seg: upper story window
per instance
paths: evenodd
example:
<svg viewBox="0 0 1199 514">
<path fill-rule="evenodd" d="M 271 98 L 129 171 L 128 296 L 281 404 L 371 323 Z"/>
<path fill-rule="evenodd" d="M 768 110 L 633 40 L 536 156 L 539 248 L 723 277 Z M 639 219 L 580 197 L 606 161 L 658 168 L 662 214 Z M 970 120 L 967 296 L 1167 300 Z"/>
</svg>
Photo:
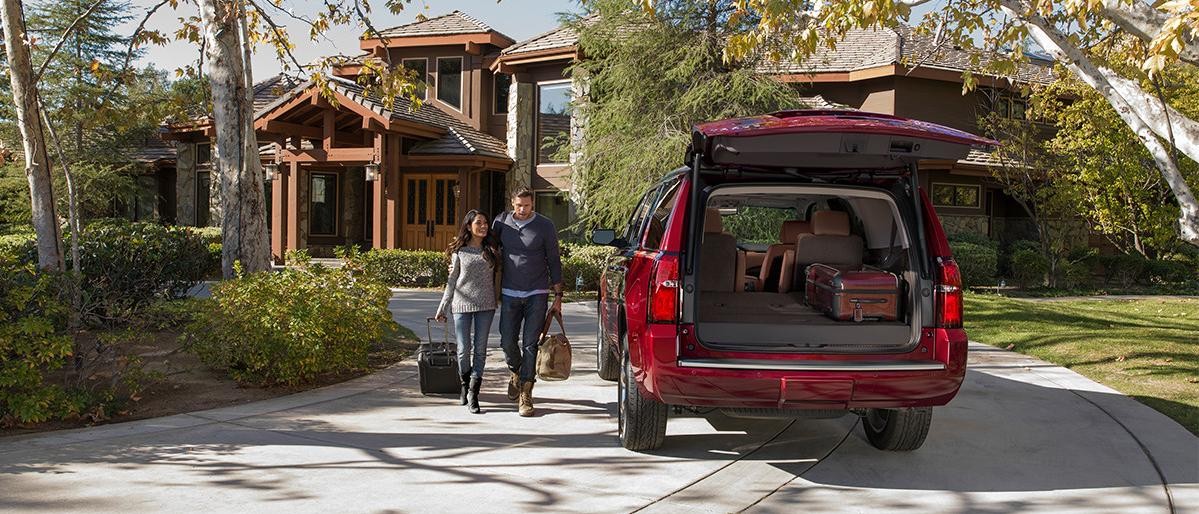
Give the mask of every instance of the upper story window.
<svg viewBox="0 0 1199 514">
<path fill-rule="evenodd" d="M 563 82 L 543 83 L 538 85 L 539 108 L 536 133 L 538 149 L 538 164 L 565 164 L 569 162 L 571 111 L 571 82 Z"/>
<path fill-rule="evenodd" d="M 507 114 L 508 110 L 509 91 L 511 84 L 511 75 L 507 74 L 498 73 L 494 75 L 494 101 L 493 114 Z"/>
<path fill-rule="evenodd" d="M 981 186 L 975 185 L 934 183 L 932 186 L 932 199 L 935 206 L 976 208 L 980 207 Z"/>
<path fill-rule="evenodd" d="M 428 59 L 424 58 L 408 58 L 401 61 L 403 67 L 408 70 L 412 71 L 416 78 L 417 82 L 417 96 L 423 99 L 427 99 L 428 68 Z"/>
<path fill-rule="evenodd" d="M 999 117 L 1005 119 L 1024 120 L 1028 119 L 1028 102 L 1026 98 L 1014 93 L 990 88 L 984 89 L 980 88 L 980 96 L 982 100 L 982 106 L 985 114 L 993 113 Z"/>
<path fill-rule="evenodd" d="M 459 57 L 437 58 L 437 99 L 457 109 L 461 110 L 462 100 L 462 77 L 463 59 Z"/>
<path fill-rule="evenodd" d="M 205 165 L 211 163 L 212 159 L 211 143 L 206 142 L 202 142 L 196 144 L 196 165 Z"/>
</svg>

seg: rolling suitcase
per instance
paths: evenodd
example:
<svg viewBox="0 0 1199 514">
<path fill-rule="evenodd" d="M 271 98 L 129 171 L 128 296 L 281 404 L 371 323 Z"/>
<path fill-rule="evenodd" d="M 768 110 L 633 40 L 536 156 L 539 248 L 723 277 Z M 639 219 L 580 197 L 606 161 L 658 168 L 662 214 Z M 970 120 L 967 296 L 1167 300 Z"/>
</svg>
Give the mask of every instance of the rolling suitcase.
<svg viewBox="0 0 1199 514">
<path fill-rule="evenodd" d="M 806 288 L 805 295 L 809 305 L 836 320 L 860 322 L 866 320 L 895 321 L 898 317 L 899 285 L 897 275 L 877 269 L 845 270 L 822 264 L 812 264 L 806 268 Z"/>
<path fill-rule="evenodd" d="M 456 346 L 449 341 L 448 323 L 444 324 L 444 334 L 441 342 L 434 342 L 432 334 L 432 326 L 436 319 L 427 317 L 428 341 L 421 344 L 418 354 L 418 371 L 421 394 L 441 393 L 446 394 L 458 394 L 461 390 L 461 379 L 456 352 Z"/>
</svg>

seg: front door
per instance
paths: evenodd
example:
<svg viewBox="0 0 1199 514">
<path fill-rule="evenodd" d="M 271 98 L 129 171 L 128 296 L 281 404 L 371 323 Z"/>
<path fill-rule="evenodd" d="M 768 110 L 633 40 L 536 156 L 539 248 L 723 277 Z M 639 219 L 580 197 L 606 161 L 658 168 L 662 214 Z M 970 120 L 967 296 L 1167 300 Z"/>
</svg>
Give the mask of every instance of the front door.
<svg viewBox="0 0 1199 514">
<path fill-rule="evenodd" d="M 444 250 L 456 234 L 458 222 L 456 218 L 456 200 L 454 193 L 457 183 L 457 174 L 406 174 L 402 176 L 404 205 L 401 247 L 407 249 Z"/>
</svg>

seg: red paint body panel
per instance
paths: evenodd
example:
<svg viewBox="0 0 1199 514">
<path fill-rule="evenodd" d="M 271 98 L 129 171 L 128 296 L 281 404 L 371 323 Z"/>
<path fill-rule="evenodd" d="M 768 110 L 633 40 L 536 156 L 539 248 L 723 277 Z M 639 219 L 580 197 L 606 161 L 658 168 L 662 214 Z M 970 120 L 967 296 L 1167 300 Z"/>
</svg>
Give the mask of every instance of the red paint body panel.
<svg viewBox="0 0 1199 514">
<path fill-rule="evenodd" d="M 716 121 L 697 125 L 695 131 L 710 139 L 717 136 L 736 137 L 781 134 L 818 133 L 846 133 L 869 134 L 922 138 L 970 146 L 997 146 L 996 141 L 938 124 L 883 114 L 857 111 L 817 110 L 800 110 L 796 111 L 784 111 L 757 116 Z"/>
</svg>

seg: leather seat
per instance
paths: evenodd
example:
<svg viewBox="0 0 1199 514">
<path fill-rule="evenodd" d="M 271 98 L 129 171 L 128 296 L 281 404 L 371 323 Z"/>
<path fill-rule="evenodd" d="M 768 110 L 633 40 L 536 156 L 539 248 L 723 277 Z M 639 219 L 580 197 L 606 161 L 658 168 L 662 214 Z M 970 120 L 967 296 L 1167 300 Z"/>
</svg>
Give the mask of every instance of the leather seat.
<svg viewBox="0 0 1199 514">
<path fill-rule="evenodd" d="M 794 274 L 797 280 L 801 280 L 808 265 L 817 263 L 850 269 L 860 269 L 863 263 L 864 253 L 864 242 L 860 236 L 851 234 L 849 215 L 841 211 L 815 211 L 812 216 L 812 234 L 800 234 L 796 239 Z"/>
<path fill-rule="evenodd" d="M 756 281 L 756 291 L 773 291 L 786 292 L 779 289 L 781 277 L 786 266 L 782 261 L 786 251 L 791 250 L 794 254 L 795 244 L 800 234 L 810 234 L 812 231 L 810 222 L 799 220 L 788 220 L 783 223 L 780 229 L 780 243 L 769 245 Z"/>
<path fill-rule="evenodd" d="M 744 254 L 738 249 L 735 236 L 724 232 L 720 212 L 714 208 L 707 208 L 705 214 L 703 238 L 701 242 L 698 283 L 700 291 L 736 292 L 741 290 L 739 286 L 744 273 L 745 259 Z"/>
</svg>

